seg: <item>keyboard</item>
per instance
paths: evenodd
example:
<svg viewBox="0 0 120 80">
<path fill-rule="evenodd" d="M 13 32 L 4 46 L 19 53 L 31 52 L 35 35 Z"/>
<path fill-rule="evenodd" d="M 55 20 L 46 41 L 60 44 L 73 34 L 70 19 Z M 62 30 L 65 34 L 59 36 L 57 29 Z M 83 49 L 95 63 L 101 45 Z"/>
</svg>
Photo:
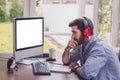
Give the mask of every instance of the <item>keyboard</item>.
<svg viewBox="0 0 120 80">
<path fill-rule="evenodd" d="M 34 75 L 50 75 L 51 73 L 49 68 L 48 67 L 46 62 L 39 62 L 41 61 L 34 63 L 32 64 L 33 70 Z"/>
</svg>

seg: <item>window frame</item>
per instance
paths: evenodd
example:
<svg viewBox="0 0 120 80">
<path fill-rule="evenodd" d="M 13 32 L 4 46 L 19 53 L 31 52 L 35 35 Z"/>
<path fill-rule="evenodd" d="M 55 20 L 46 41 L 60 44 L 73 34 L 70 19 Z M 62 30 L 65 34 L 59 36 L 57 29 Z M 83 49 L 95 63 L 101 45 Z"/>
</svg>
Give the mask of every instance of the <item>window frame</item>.
<svg viewBox="0 0 120 80">
<path fill-rule="evenodd" d="M 35 10 L 36 4 L 36 0 L 23 0 L 23 17 L 35 17 Z M 7 57 L 7 58 L 13 55 L 13 51 L 11 52 L 6 52 L 8 51 L 4 52 L 0 52 L 0 55 L 3 55 L 0 57 Z"/>
</svg>

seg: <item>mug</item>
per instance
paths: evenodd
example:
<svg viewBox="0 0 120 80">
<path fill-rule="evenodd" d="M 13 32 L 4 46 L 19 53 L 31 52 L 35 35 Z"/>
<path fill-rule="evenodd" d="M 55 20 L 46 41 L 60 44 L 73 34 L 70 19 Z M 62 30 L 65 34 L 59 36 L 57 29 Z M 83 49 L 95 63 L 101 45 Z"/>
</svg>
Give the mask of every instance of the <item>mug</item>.
<svg viewBox="0 0 120 80">
<path fill-rule="evenodd" d="M 53 59 L 55 59 L 56 51 L 54 48 L 50 48 L 49 51 L 49 57 Z"/>
</svg>

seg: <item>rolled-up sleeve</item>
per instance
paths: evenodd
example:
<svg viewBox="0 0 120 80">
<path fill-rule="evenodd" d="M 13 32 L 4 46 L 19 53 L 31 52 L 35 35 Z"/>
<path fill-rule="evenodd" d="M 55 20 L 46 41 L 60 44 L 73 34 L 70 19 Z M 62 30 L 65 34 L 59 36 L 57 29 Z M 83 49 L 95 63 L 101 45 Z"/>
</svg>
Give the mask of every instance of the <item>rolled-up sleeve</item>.
<svg viewBox="0 0 120 80">
<path fill-rule="evenodd" d="M 99 72 L 104 65 L 106 64 L 107 60 L 105 51 L 103 46 L 101 45 L 97 46 L 99 45 L 95 46 L 94 46 L 90 52 L 89 54 L 91 55 L 87 58 L 87 59 L 84 65 L 81 67 L 80 72 L 81 77 L 83 77 L 85 79 L 90 79 L 96 77 Z"/>
</svg>

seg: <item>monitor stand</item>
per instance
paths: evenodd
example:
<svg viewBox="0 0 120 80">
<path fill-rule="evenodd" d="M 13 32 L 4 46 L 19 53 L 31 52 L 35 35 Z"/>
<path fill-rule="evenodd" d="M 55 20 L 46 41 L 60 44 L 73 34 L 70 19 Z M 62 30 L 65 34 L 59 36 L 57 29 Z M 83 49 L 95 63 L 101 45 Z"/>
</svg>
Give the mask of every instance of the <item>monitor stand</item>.
<svg viewBox="0 0 120 80">
<path fill-rule="evenodd" d="M 24 64 L 28 65 L 33 63 L 33 61 L 25 59 L 22 60 L 17 63 Z"/>
<path fill-rule="evenodd" d="M 44 59 L 36 58 L 29 58 L 25 59 L 22 59 L 19 61 L 17 63 L 29 65 L 35 62 L 42 61 L 46 61 Z"/>
</svg>

